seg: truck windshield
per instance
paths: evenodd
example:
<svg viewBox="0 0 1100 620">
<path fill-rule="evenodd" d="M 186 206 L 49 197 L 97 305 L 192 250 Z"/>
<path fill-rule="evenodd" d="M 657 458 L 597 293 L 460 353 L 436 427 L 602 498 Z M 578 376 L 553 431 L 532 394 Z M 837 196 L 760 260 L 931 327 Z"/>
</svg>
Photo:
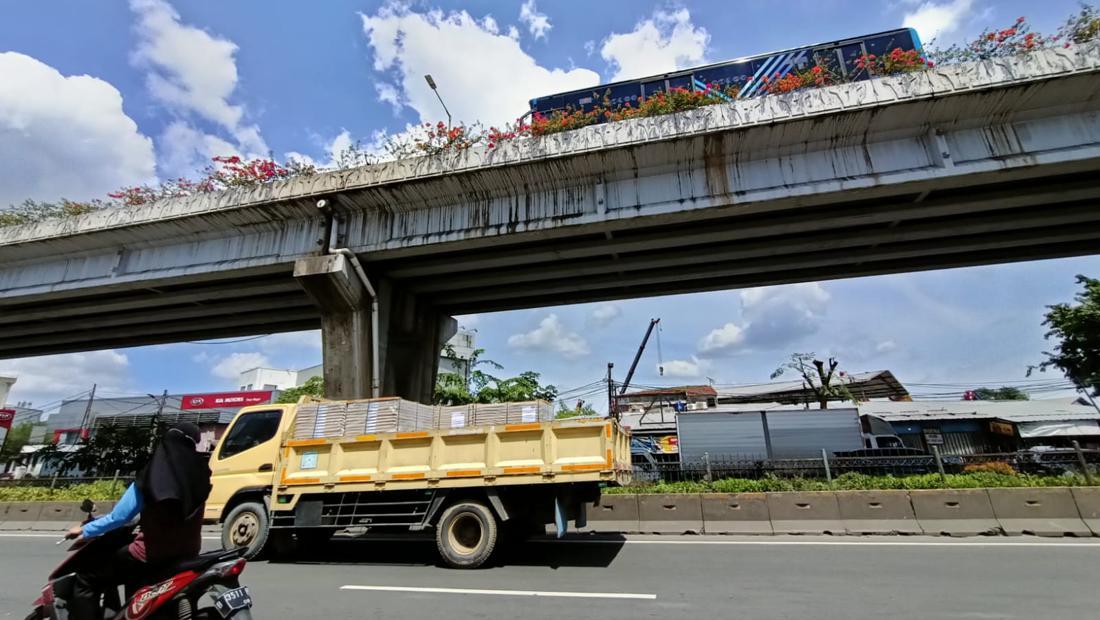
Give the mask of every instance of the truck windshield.
<svg viewBox="0 0 1100 620">
<path fill-rule="evenodd" d="M 271 411 L 249 412 L 238 417 L 235 423 L 226 436 L 219 451 L 218 458 L 223 459 L 230 457 L 263 443 L 273 438 L 277 432 L 282 412 L 277 410 Z"/>
</svg>

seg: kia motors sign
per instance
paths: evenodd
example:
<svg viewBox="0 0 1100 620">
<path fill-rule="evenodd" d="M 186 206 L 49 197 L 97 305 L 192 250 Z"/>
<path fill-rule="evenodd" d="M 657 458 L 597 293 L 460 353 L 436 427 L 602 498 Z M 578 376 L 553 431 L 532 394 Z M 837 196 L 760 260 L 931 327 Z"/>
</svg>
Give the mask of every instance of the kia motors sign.
<svg viewBox="0 0 1100 620">
<path fill-rule="evenodd" d="M 0 409 L 0 428 L 5 428 L 10 430 L 15 416 L 15 411 L 11 409 Z"/>
<path fill-rule="evenodd" d="M 181 399 L 181 410 L 232 408 L 263 404 L 271 401 L 273 393 L 272 391 L 249 391 L 245 392 L 212 393 L 206 394 L 183 395 Z"/>
</svg>

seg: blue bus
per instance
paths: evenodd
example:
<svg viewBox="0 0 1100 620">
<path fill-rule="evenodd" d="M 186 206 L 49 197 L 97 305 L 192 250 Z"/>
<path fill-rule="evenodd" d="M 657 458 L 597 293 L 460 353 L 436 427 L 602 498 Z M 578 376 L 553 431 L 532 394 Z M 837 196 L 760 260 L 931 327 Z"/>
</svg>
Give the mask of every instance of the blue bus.
<svg viewBox="0 0 1100 620">
<path fill-rule="evenodd" d="M 818 63 L 849 80 L 867 79 L 866 72 L 857 68 L 854 61 L 863 54 L 882 56 L 896 48 L 906 51 L 923 52 L 917 32 L 910 27 L 875 34 L 737 59 L 704 66 L 541 97 L 530 100 L 530 113 L 549 114 L 559 110 L 579 110 L 587 112 L 599 105 L 609 105 L 615 109 L 628 103 L 635 105 L 645 98 L 670 89 L 706 90 L 708 84 L 715 84 L 723 90 L 731 86 L 740 86 L 738 98 L 750 98 L 764 93 L 764 77 L 784 76 L 795 70 L 802 71 Z"/>
</svg>

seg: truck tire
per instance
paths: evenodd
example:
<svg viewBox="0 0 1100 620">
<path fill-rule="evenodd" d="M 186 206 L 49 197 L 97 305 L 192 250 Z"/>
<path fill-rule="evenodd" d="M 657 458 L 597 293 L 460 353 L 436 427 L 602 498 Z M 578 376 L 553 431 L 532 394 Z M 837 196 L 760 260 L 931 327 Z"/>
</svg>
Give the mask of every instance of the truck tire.
<svg viewBox="0 0 1100 620">
<path fill-rule="evenodd" d="M 269 518 L 266 507 L 261 502 L 245 502 L 236 506 L 227 516 L 223 524 L 221 537 L 223 548 L 228 549 L 245 548 L 244 557 L 250 560 L 257 558 L 265 549 L 270 535 Z"/>
<path fill-rule="evenodd" d="M 439 552 L 444 562 L 450 567 L 470 569 L 479 567 L 487 561 L 492 554 L 497 542 L 499 525 L 492 511 L 486 506 L 478 502 L 467 501 L 455 504 L 445 510 L 436 527 L 436 541 Z"/>
</svg>

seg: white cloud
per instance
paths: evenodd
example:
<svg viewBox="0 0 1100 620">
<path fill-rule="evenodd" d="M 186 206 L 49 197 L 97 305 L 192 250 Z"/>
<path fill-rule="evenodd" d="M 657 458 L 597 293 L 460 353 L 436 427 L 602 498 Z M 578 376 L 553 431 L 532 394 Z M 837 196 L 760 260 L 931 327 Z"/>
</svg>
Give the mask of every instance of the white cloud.
<svg viewBox="0 0 1100 620">
<path fill-rule="evenodd" d="M 818 283 L 801 283 L 789 285 L 748 289 L 740 293 L 742 311 L 740 324 L 729 322 L 711 332 L 701 340 L 698 348 L 701 356 L 718 356 L 745 350 L 774 350 L 783 348 L 815 332 L 820 328 L 831 295 Z"/>
<path fill-rule="evenodd" d="M 587 341 L 577 333 L 569 330 L 560 320 L 556 314 L 549 314 L 540 322 L 538 327 L 529 332 L 509 336 L 508 343 L 512 348 L 560 353 L 565 359 L 574 359 L 587 355 L 590 351 Z"/>
<path fill-rule="evenodd" d="M 240 373 L 258 367 L 271 367 L 271 362 L 267 356 L 259 352 L 239 352 L 230 354 L 220 359 L 211 369 L 211 374 L 217 377 L 231 381 L 236 381 Z"/>
<path fill-rule="evenodd" d="M 134 55 L 135 64 L 147 70 L 146 84 L 150 94 L 183 118 L 197 118 L 214 124 L 231 136 L 239 153 L 249 157 L 267 156 L 268 148 L 257 125 L 245 122 L 246 110 L 243 105 L 230 102 L 239 81 L 235 55 L 239 48 L 232 42 L 213 35 L 199 28 L 181 23 L 179 13 L 164 0 L 130 0 L 130 7 L 138 16 L 137 31 L 139 43 Z M 176 145 L 169 142 L 166 146 L 173 155 L 175 161 L 180 161 L 186 145 Z M 194 145 L 200 142 L 191 136 L 186 144 Z M 165 137 L 180 137 L 176 134 Z"/>
<path fill-rule="evenodd" d="M 17 381 L 8 397 L 9 402 L 28 401 L 39 407 L 46 406 L 61 399 L 90 390 L 94 383 L 98 390 L 109 392 L 126 392 L 132 390 L 127 356 L 114 350 L 100 351 L 75 353 L 0 361 L 0 375 L 17 377 Z"/>
<path fill-rule="evenodd" d="M 946 2 L 923 2 L 913 10 L 906 13 L 903 20 L 903 26 L 916 29 L 922 40 L 927 42 L 949 36 L 958 31 L 964 22 L 969 17 L 975 0 L 951 0 Z"/>
<path fill-rule="evenodd" d="M 595 308 L 591 313 L 590 317 L 593 323 L 602 327 L 611 323 L 622 314 L 621 308 L 617 304 L 609 303 L 605 303 Z"/>
<path fill-rule="evenodd" d="M 548 33 L 553 28 L 547 15 L 537 11 L 535 0 L 526 0 L 521 7 L 519 18 L 520 22 L 526 24 L 530 33 L 537 39 L 546 38 Z"/>
<path fill-rule="evenodd" d="M 651 17 L 638 23 L 633 31 L 628 33 L 613 33 L 602 42 L 601 55 L 614 69 L 612 80 L 628 79 L 661 73 L 702 63 L 711 37 L 704 27 L 697 27 L 692 23 L 690 13 L 685 7 L 674 11 L 657 10 Z"/>
<path fill-rule="evenodd" d="M 664 377 L 675 379 L 698 379 L 705 378 L 705 374 L 709 366 L 709 361 L 692 356 L 690 360 L 670 360 L 664 363 Z"/>
<path fill-rule="evenodd" d="M 387 82 L 375 82 L 375 87 L 379 101 L 390 104 L 396 114 L 400 113 L 404 106 L 401 100 L 400 93 L 395 86 Z"/>
<path fill-rule="evenodd" d="M 291 355 L 303 349 L 307 354 L 319 353 L 322 345 L 321 334 L 320 330 L 308 330 L 310 331 L 290 332 L 273 334 L 257 340 L 256 345 L 265 353 L 272 355 Z"/>
<path fill-rule="evenodd" d="M 708 355 L 730 351 L 739 347 L 745 342 L 745 334 L 743 329 L 734 323 L 730 322 L 710 332 L 703 338 L 699 344 L 699 350 L 700 354 Z"/>
<path fill-rule="evenodd" d="M 386 4 L 373 14 L 361 14 L 364 31 L 374 55 L 374 70 L 393 73 L 404 104 L 416 111 L 421 122 L 434 121 L 445 117 L 436 97 L 423 79 L 425 74 L 432 74 L 456 122 L 481 122 L 492 125 L 511 122 L 527 111 L 529 97 L 596 85 L 600 76 L 591 70 L 576 68 L 568 70 L 543 68 L 519 46 L 519 42 L 499 30 L 495 22 L 479 21 L 465 11 L 444 12 L 439 10 L 417 13 L 400 4 Z"/>
<path fill-rule="evenodd" d="M 96 198 L 125 185 L 142 183 L 154 177 L 155 163 L 152 141 L 140 132 L 136 123 L 124 113 L 122 96 L 114 86 L 100 79 L 86 75 L 64 76 L 54 68 L 26 55 L 12 52 L 0 53 L 0 208 L 28 199 L 55 200 L 64 197 L 76 200 Z"/>
<path fill-rule="evenodd" d="M 878 343 L 875 348 L 876 352 L 882 354 L 893 352 L 897 349 L 897 345 L 895 341 L 891 340 L 886 340 Z"/>
<path fill-rule="evenodd" d="M 170 173 L 170 176 L 185 176 L 196 170 L 200 170 L 211 163 L 211 159 L 216 156 L 242 155 L 237 146 L 217 136 L 205 133 L 185 121 L 177 120 L 170 123 L 164 130 L 158 140 L 161 154 L 161 169 Z"/>
</svg>

